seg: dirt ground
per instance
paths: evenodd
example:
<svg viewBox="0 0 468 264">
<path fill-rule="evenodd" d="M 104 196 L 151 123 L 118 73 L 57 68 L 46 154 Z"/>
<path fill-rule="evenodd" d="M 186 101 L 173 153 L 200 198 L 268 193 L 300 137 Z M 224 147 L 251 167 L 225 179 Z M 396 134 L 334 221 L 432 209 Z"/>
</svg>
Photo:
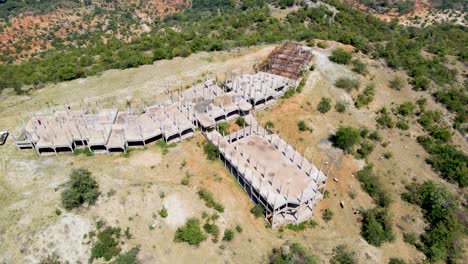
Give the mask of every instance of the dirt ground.
<svg viewBox="0 0 468 264">
<path fill-rule="evenodd" d="M 333 248 L 340 244 L 345 244 L 355 251 L 361 263 L 386 263 L 390 257 L 400 257 L 411 263 L 419 263 L 424 256 L 413 247 L 403 242 L 402 235 L 405 231 L 422 232 L 424 224 L 420 210 L 403 202 L 399 197 L 406 183 L 430 179 L 445 184 L 454 191 L 455 187 L 442 181 L 424 161 L 426 153 L 414 140 L 422 132 L 415 123 L 411 125 L 411 129 L 403 133 L 396 129 L 379 131 L 385 141 L 391 142 L 387 148 L 377 146 L 368 159 L 375 165 L 375 171 L 391 194 L 393 201 L 391 208 L 397 240 L 379 248 L 369 245 L 360 235 L 360 216 L 353 213 L 355 209 L 373 207 L 371 198 L 362 191 L 354 174 L 364 163 L 332 147 L 327 138 L 341 125 L 365 126 L 375 130 L 375 111 L 383 105 L 389 106 L 422 96 L 428 98 L 428 108 L 444 110 L 425 94 L 412 91 L 408 86 L 400 92 L 388 88 L 388 81 L 396 75 L 406 76 L 401 72 L 394 72 L 384 67 L 382 62 L 369 60 L 358 54 L 369 66 L 370 73 L 365 77 L 355 75 L 348 66 L 332 64 L 327 57 L 336 43 L 330 42 L 331 47 L 325 50 L 314 47 L 314 58 L 316 66 L 301 94 L 282 100 L 273 108 L 256 114 L 262 123 L 271 120 L 275 125 L 275 130 L 290 142 L 298 142 L 299 150 L 315 162 L 328 161 L 332 163 L 327 189 L 330 193 L 329 197 L 320 202 L 314 216 L 319 226 L 301 232 L 273 230 L 267 227 L 262 219 L 256 219 L 249 211 L 252 205 L 247 196 L 220 163 L 206 160 L 202 150 L 203 136 L 198 133 L 196 137 L 180 143 L 166 154 L 156 145 L 132 151 L 129 158 L 118 155 L 91 156 L 93 157 L 66 155 L 39 158 L 33 150 L 17 151 L 10 139 L 0 150 L 0 263 L 37 263 L 41 257 L 54 253 L 71 262 L 86 262 L 90 252 L 90 247 L 83 235 L 94 229 L 95 221 L 102 220 L 109 225 L 129 230 L 133 237 L 123 245 L 124 250 L 140 244 L 141 250 L 139 256 L 143 263 L 265 263 L 272 249 L 288 241 L 300 243 L 325 263 L 332 255 Z M 163 91 L 165 87 L 158 86 L 164 78 L 190 83 L 209 73 L 246 70 L 272 50 L 274 46 L 263 46 L 229 52 L 203 53 L 123 71 L 108 71 L 99 76 L 48 86 L 28 96 L 15 96 L 8 92 L 0 95 L 0 130 L 7 129 L 14 133 L 20 123 L 20 116 L 51 105 L 76 104 L 90 96 L 100 97 L 96 101 L 107 102 L 131 99 L 133 104 L 138 105 Z M 213 242 L 209 239 L 195 247 L 173 241 L 175 230 L 190 217 L 200 217 L 204 211 L 212 215 L 215 211 L 205 206 L 195 193 L 202 187 L 208 189 L 225 208 L 217 222 L 221 230 L 239 225 L 244 229 L 230 242 Z M 66 213 L 60 203 L 60 187 L 72 169 L 87 167 L 98 180 L 101 194 L 96 204 Z M 350 95 L 331 84 L 342 75 L 361 79 L 361 88 L 371 81 L 376 84 L 376 97 L 368 107 L 359 110 L 351 106 L 347 113 L 341 114 L 333 110 L 321 115 L 315 108 L 322 96 L 331 97 L 333 105 L 341 97 L 351 101 L 356 92 Z M 329 207 L 334 213 L 333 219 L 326 224 L 321 217 L 321 211 Z M 298 120 L 305 120 L 314 132 L 300 132 L 297 128 Z M 157 212 L 164 206 L 168 211 L 168 218 L 161 218 Z M 386 150 L 394 154 L 392 159 L 386 160 L 381 157 Z M 455 141 L 467 150 L 467 144 L 457 135 Z M 183 185 L 180 180 L 190 175 L 188 185 Z M 345 203 L 344 210 L 339 206 L 340 200 Z"/>
</svg>

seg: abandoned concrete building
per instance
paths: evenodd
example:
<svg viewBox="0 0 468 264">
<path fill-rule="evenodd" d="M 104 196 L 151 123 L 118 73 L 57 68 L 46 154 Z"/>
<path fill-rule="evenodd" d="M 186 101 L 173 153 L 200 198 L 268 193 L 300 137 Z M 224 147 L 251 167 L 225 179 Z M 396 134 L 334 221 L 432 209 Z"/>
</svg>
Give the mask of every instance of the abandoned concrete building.
<svg viewBox="0 0 468 264">
<path fill-rule="evenodd" d="M 326 182 L 329 166 L 326 162 L 327 173 L 322 173 L 322 166 L 318 168 L 298 151 L 279 136 L 262 128 L 251 114 L 252 109 L 258 111 L 271 106 L 290 89 L 296 89 L 300 72 L 308 68 L 312 56 L 310 50 L 298 44 L 286 44 L 282 47 L 274 50 L 263 65 L 264 70 L 252 74 L 228 75 L 222 85 L 216 81 L 209 80 L 170 94 L 169 100 L 136 110 L 132 109 L 120 111 L 116 108 L 104 109 L 94 113 L 85 109 L 72 110 L 69 106 L 66 110 L 56 111 L 49 114 L 37 113 L 30 120 L 23 124 L 19 135 L 14 137 L 18 149 L 29 148 L 35 149 L 38 154 L 57 154 L 61 152 L 73 152 L 78 148 L 85 148 L 94 153 L 126 152 L 127 148 L 143 146 L 158 140 L 169 142 L 175 142 L 194 136 L 196 126 L 200 128 L 208 140 L 219 149 L 220 159 L 250 197 L 253 203 L 262 205 L 266 210 L 266 218 L 273 227 L 288 223 L 300 223 L 312 217 L 316 202 L 323 197 L 322 192 Z M 244 117 L 247 125 L 239 130 L 228 135 L 221 135 L 216 128 L 218 122 L 232 120 L 240 116 Z M 286 68 L 277 64 L 291 65 Z"/>
</svg>

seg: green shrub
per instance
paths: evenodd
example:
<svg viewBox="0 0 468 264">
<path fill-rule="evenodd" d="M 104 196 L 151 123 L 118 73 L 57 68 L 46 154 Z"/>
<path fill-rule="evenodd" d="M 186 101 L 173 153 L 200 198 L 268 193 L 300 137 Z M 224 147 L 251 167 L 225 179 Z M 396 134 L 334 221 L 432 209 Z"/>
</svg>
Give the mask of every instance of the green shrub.
<svg viewBox="0 0 468 264">
<path fill-rule="evenodd" d="M 104 230 L 100 231 L 97 235 L 97 241 L 93 245 L 91 249 L 91 262 L 95 259 L 103 258 L 104 260 L 108 261 L 119 254 L 121 250 L 119 246 L 119 241 L 121 234 L 121 228 L 106 227 Z"/>
<path fill-rule="evenodd" d="M 334 214 L 331 210 L 331 209 L 328 208 L 324 210 L 322 215 L 322 219 L 326 222 L 328 222 L 332 220 Z"/>
<path fill-rule="evenodd" d="M 69 188 L 62 192 L 62 204 L 66 210 L 70 210 L 78 207 L 85 203 L 94 204 L 99 195 L 98 186 L 97 182 L 92 176 L 91 172 L 85 169 L 76 169 L 78 170 L 73 170 L 70 176 Z"/>
<path fill-rule="evenodd" d="M 385 159 L 389 159 L 393 157 L 393 153 L 389 151 L 388 151 L 383 154 L 383 155 Z"/>
<path fill-rule="evenodd" d="M 376 246 L 381 246 L 385 242 L 390 242 L 394 240 L 395 236 L 392 229 L 392 224 L 390 218 L 386 209 L 377 208 L 363 212 L 363 222 L 361 234 L 366 240 L 370 244 Z"/>
<path fill-rule="evenodd" d="M 414 78 L 411 83 L 413 85 L 413 89 L 417 91 L 425 91 L 428 89 L 430 84 L 430 80 L 427 78 L 423 76 L 418 76 Z"/>
<path fill-rule="evenodd" d="M 392 259 L 391 257 L 388 264 L 406 264 L 406 263 L 403 259 L 397 258 L 392 257 Z"/>
<path fill-rule="evenodd" d="M 270 120 L 268 120 L 265 125 L 267 127 L 270 129 L 273 129 L 274 127 L 274 123 Z"/>
<path fill-rule="evenodd" d="M 402 78 L 397 76 L 397 77 L 393 78 L 395 79 L 390 80 L 389 84 L 392 89 L 399 90 L 403 89 L 405 86 L 405 80 Z"/>
<path fill-rule="evenodd" d="M 211 224 L 208 222 L 207 221 L 203 227 L 206 233 L 211 234 L 214 238 L 218 238 L 220 233 L 219 227 L 214 223 Z"/>
<path fill-rule="evenodd" d="M 198 219 L 194 218 L 189 218 L 191 219 L 188 219 L 185 225 L 177 229 L 175 235 L 175 239 L 173 239 L 177 242 L 185 242 L 191 245 L 198 245 L 207 238 L 203 233 L 200 227 L 200 222 Z"/>
<path fill-rule="evenodd" d="M 208 143 L 204 145 L 204 152 L 206 155 L 208 160 L 216 160 L 219 156 L 219 151 L 217 147 L 213 144 L 212 143 Z"/>
<path fill-rule="evenodd" d="M 257 218 L 264 216 L 265 212 L 265 208 L 260 204 L 257 204 L 251 208 L 250 212 L 255 215 L 256 219 Z"/>
<path fill-rule="evenodd" d="M 230 124 L 226 122 L 219 122 L 217 125 L 217 130 L 218 130 L 220 134 L 224 135 L 228 135 L 230 132 L 229 130 Z"/>
<path fill-rule="evenodd" d="M 369 104 L 373 100 L 375 93 L 375 85 L 373 84 L 369 84 L 364 90 L 363 92 L 358 95 L 355 101 L 355 106 L 356 108 L 360 108 L 364 106 Z"/>
<path fill-rule="evenodd" d="M 402 130 L 408 130 L 409 128 L 409 126 L 407 122 L 403 120 L 398 120 L 396 124 L 396 127 Z"/>
<path fill-rule="evenodd" d="M 358 263 L 355 256 L 355 252 L 348 249 L 348 247 L 344 245 L 338 245 L 333 251 L 333 256 L 330 260 L 330 264 L 353 264 Z"/>
<path fill-rule="evenodd" d="M 159 214 L 162 218 L 166 218 L 168 216 L 168 212 L 166 208 L 163 206 L 159 212 Z"/>
<path fill-rule="evenodd" d="M 212 193 L 204 189 L 202 189 L 197 192 L 200 199 L 204 200 L 207 207 L 212 208 L 219 212 L 224 212 L 224 207 L 220 204 L 215 201 L 213 197 Z"/>
<path fill-rule="evenodd" d="M 367 73 L 367 65 L 368 64 L 364 63 L 358 59 L 356 59 L 352 60 L 352 62 L 353 67 L 352 70 L 357 73 L 364 75 Z"/>
<path fill-rule="evenodd" d="M 233 230 L 229 229 L 225 229 L 224 234 L 222 240 L 225 241 L 230 241 L 234 239 L 234 235 L 235 235 Z"/>
<path fill-rule="evenodd" d="M 190 182 L 190 178 L 186 176 L 187 177 L 185 177 L 181 180 L 181 184 L 184 185 L 188 185 Z"/>
<path fill-rule="evenodd" d="M 361 184 L 361 186 L 374 200 L 378 205 L 385 208 L 389 205 L 391 201 L 388 193 L 384 191 L 379 181 L 372 171 L 373 167 L 372 163 L 367 165 L 357 173 L 357 177 Z"/>
<path fill-rule="evenodd" d="M 239 225 L 236 226 L 236 230 L 238 233 L 242 233 L 243 232 L 243 228 Z"/>
<path fill-rule="evenodd" d="M 348 92 L 352 90 L 353 89 L 358 89 L 360 84 L 360 81 L 356 79 L 346 78 L 348 77 L 343 77 L 336 80 L 335 85 L 336 87 L 344 89 L 348 91 Z"/>
<path fill-rule="evenodd" d="M 57 255 L 53 254 L 46 257 L 41 258 L 39 264 L 60 264 L 62 263 Z"/>
<path fill-rule="evenodd" d="M 347 111 L 345 110 L 347 110 L 349 106 L 349 102 L 346 100 L 342 100 L 344 99 L 340 100 L 335 104 L 335 110 L 340 113 L 343 113 Z"/>
<path fill-rule="evenodd" d="M 329 111 L 330 111 L 331 107 L 331 99 L 326 97 L 322 97 L 322 98 L 318 105 L 317 106 L 317 110 L 321 113 L 323 114 Z"/>
<path fill-rule="evenodd" d="M 246 122 L 244 118 L 242 117 L 237 117 L 236 122 L 237 125 L 241 127 L 242 127 L 246 126 Z"/>
<path fill-rule="evenodd" d="M 340 64 L 347 64 L 351 61 L 352 57 L 352 54 L 348 52 L 341 48 L 337 48 L 333 50 L 331 56 L 329 56 L 329 59 L 334 62 Z"/>
<path fill-rule="evenodd" d="M 412 115 L 416 107 L 412 102 L 407 101 L 400 105 L 397 111 L 398 113 L 399 114 L 403 116 L 408 116 Z"/>
<path fill-rule="evenodd" d="M 369 156 L 372 151 L 373 151 L 374 147 L 371 141 L 367 140 L 362 140 L 361 145 L 360 143 L 360 148 L 357 150 L 358 158 L 365 158 Z"/>
<path fill-rule="evenodd" d="M 351 153 L 356 145 L 359 144 L 361 139 L 359 130 L 351 127 L 344 127 L 340 126 L 337 131 L 336 134 L 333 139 L 334 141 L 334 145 L 339 148 L 343 150 L 347 153 Z"/>
<path fill-rule="evenodd" d="M 375 132 L 372 132 L 369 136 L 370 139 L 376 141 L 381 141 L 382 139 L 382 138 L 378 131 L 373 131 Z"/>
<path fill-rule="evenodd" d="M 395 125 L 395 123 L 387 109 L 384 107 L 378 111 L 378 116 L 376 117 L 376 121 L 379 126 L 383 128 L 393 128 Z"/>
<path fill-rule="evenodd" d="M 267 263 L 274 264 L 284 264 L 288 263 L 301 264 L 316 264 L 320 263 L 319 258 L 313 255 L 309 255 L 308 251 L 304 249 L 299 243 L 294 243 L 290 245 L 286 244 L 279 248 L 273 249 L 272 253 L 269 258 L 269 262 Z M 285 249 L 288 248 L 289 250 Z"/>
<path fill-rule="evenodd" d="M 317 45 L 318 47 L 324 49 L 328 48 L 328 44 L 326 42 L 320 41 L 322 42 L 318 42 Z"/>
<path fill-rule="evenodd" d="M 139 264 L 141 263 L 138 259 L 137 257 L 140 250 L 139 247 L 135 247 L 133 248 L 127 252 L 119 255 L 116 258 L 112 263 L 113 264 Z"/>
</svg>

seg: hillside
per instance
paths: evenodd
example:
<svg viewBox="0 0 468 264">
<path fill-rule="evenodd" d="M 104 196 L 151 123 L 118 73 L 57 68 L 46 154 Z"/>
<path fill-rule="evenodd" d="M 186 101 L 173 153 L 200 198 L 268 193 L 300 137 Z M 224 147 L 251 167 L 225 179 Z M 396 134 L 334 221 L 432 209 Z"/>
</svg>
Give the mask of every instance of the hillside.
<svg viewBox="0 0 468 264">
<path fill-rule="evenodd" d="M 51 0 L 47 1 L 5 1 L 0 4 L 0 50 L 2 54 L 1 59 L 3 63 L 16 63 L 32 57 L 37 57 L 49 48 L 60 49 L 71 47 L 85 47 L 91 43 L 97 41 L 106 42 L 113 38 L 119 39 L 128 42 L 142 34 L 150 31 L 153 23 L 167 15 L 181 11 L 189 6 L 190 2 L 186 0 L 172 0 L 168 1 L 158 0 L 108 1 L 101 0 L 89 1 L 76 1 L 70 0 L 60 1 Z"/>
</svg>

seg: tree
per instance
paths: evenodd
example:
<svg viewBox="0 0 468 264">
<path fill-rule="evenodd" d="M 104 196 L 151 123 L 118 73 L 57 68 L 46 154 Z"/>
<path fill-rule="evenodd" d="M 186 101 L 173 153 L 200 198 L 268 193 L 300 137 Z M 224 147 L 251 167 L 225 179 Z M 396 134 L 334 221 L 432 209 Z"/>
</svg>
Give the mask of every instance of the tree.
<svg viewBox="0 0 468 264">
<path fill-rule="evenodd" d="M 348 52 L 341 48 L 337 48 L 333 50 L 331 56 L 329 56 L 329 59 L 334 62 L 340 64 L 348 64 L 352 58 L 352 57 L 351 53 Z"/>
<path fill-rule="evenodd" d="M 230 229 L 226 229 L 224 232 L 224 234 L 222 240 L 225 241 L 230 241 L 234 239 L 234 235 L 235 235 L 233 230 Z"/>
<path fill-rule="evenodd" d="M 98 185 L 96 181 L 88 170 L 84 169 L 76 169 L 78 170 L 73 170 L 70 177 L 69 188 L 62 192 L 62 205 L 68 210 L 78 207 L 85 203 L 93 204 L 97 199 L 99 194 L 98 189 Z"/>
<path fill-rule="evenodd" d="M 364 216 L 361 234 L 366 240 L 370 244 L 376 246 L 381 246 L 383 242 L 393 241 L 395 237 L 392 229 L 392 225 L 387 210 L 380 208 L 374 208 L 376 209 L 365 211 Z"/>
<path fill-rule="evenodd" d="M 330 111 L 331 107 L 331 99 L 326 97 L 322 97 L 322 98 L 317 107 L 317 110 L 323 114 L 329 111 Z"/>
<path fill-rule="evenodd" d="M 255 206 L 251 208 L 250 212 L 255 215 L 256 218 L 262 217 L 264 215 L 265 211 L 265 208 L 260 204 L 259 204 L 255 205 Z"/>
<path fill-rule="evenodd" d="M 351 153 L 356 145 L 359 144 L 359 143 L 361 139 L 359 130 L 351 127 L 346 127 L 340 126 L 337 131 L 335 136 L 334 137 L 334 145 L 343 150 L 347 153 Z"/>
</svg>

